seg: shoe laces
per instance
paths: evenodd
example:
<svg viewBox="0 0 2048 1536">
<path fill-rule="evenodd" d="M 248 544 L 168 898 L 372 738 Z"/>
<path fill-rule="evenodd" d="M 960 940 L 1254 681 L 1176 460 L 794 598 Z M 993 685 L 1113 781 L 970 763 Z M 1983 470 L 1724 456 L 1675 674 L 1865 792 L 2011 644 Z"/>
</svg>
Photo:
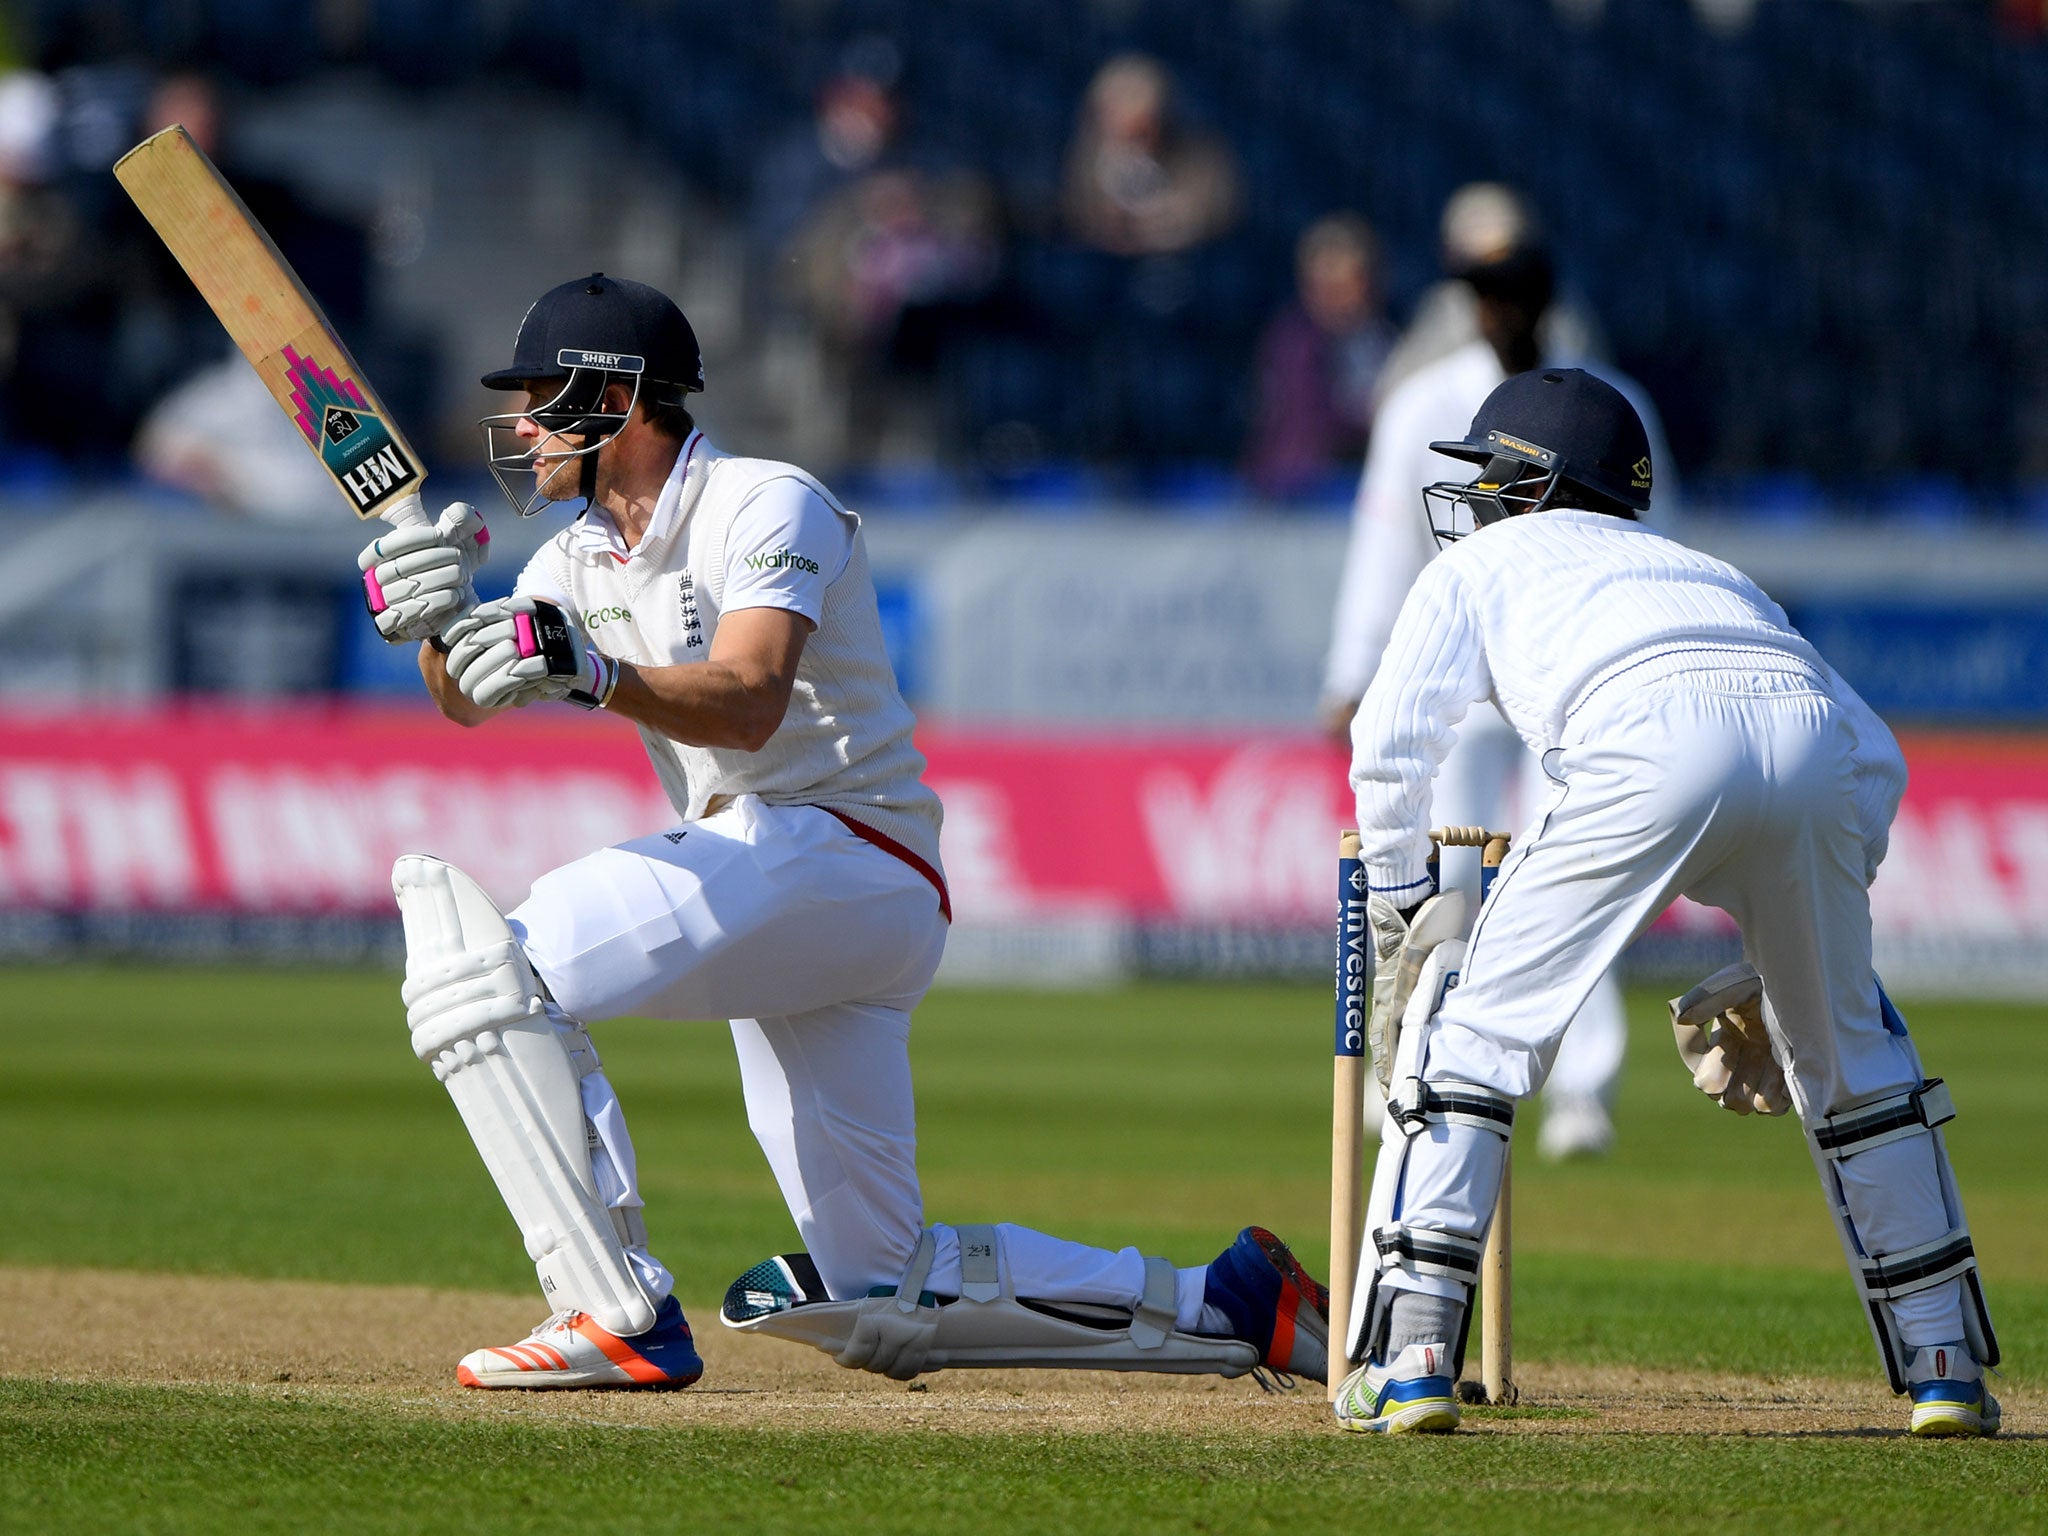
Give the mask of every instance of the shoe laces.
<svg viewBox="0 0 2048 1536">
<path fill-rule="evenodd" d="M 583 1315 L 579 1309 L 568 1308 L 557 1311 L 530 1332 L 528 1338 L 539 1338 L 548 1333 L 573 1326 L 574 1321 Z"/>
<path fill-rule="evenodd" d="M 1270 1394 L 1297 1391 L 1298 1383 L 1295 1377 L 1288 1373 L 1264 1366 L 1253 1367 L 1249 1374 L 1265 1393 Z"/>
</svg>

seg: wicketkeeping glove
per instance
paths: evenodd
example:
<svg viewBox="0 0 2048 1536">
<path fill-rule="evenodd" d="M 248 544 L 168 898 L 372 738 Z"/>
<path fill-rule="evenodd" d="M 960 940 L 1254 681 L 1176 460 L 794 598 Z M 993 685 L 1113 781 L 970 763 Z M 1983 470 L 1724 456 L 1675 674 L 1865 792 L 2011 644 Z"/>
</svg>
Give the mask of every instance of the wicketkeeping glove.
<svg viewBox="0 0 2048 1536">
<path fill-rule="evenodd" d="M 1742 962 L 1716 973 L 1670 1004 L 1675 1039 L 1681 1057 L 1699 1090 L 1737 1114 L 1783 1115 L 1792 1107 L 1782 1068 L 1776 1060 L 1762 1016 L 1763 984 L 1755 968 Z"/>
<path fill-rule="evenodd" d="M 576 618 L 552 602 L 517 596 L 478 605 L 442 634 L 450 649 L 445 666 L 463 695 L 481 707 L 522 706 L 537 700 L 561 699 L 592 710 L 608 702 L 618 680 L 619 662 L 597 650 Z"/>
<path fill-rule="evenodd" d="M 381 636 L 390 644 L 428 640 L 476 606 L 473 576 L 486 559 L 489 534 L 474 506 L 459 502 L 451 504 L 431 526 L 406 527 L 381 536 L 358 554 L 366 604 Z"/>
</svg>

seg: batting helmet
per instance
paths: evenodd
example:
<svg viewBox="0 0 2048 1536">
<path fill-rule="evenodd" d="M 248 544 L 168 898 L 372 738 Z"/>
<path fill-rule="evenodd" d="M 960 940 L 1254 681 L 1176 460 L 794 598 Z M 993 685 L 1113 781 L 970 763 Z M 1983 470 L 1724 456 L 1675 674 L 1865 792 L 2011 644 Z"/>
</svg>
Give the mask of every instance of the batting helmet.
<svg viewBox="0 0 2048 1536">
<path fill-rule="evenodd" d="M 534 302 L 520 323 L 511 364 L 481 377 L 486 388 L 551 394 L 525 412 L 499 413 L 482 418 L 489 466 L 520 515 L 530 515 L 545 499 L 552 472 L 531 495 L 522 495 L 510 478 L 533 469 L 536 449 L 517 439 L 517 423 L 528 417 L 551 433 L 581 436 L 584 444 L 563 458 L 580 463 L 578 489 L 587 499 L 593 492 L 597 451 L 621 429 L 639 404 L 680 406 L 705 384 L 701 352 L 689 322 L 672 299 L 646 284 L 595 273 L 554 287 Z M 630 384 L 633 398 L 623 411 L 603 409 L 604 390 L 614 382 Z"/>
</svg>

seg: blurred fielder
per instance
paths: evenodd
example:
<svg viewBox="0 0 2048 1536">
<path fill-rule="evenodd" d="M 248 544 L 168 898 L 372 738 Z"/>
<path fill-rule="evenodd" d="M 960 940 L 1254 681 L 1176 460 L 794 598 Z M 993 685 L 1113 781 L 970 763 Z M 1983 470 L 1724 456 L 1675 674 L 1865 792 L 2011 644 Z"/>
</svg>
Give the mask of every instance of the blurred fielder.
<svg viewBox="0 0 2048 1536">
<path fill-rule="evenodd" d="M 1384 652 L 1403 600 L 1437 549 L 1414 512 L 1415 498 L 1439 473 L 1426 444 L 1462 434 L 1481 403 L 1510 373 L 1578 360 L 1558 353 L 1552 335 L 1554 276 L 1550 255 L 1522 202 L 1504 187 L 1485 185 L 1458 194 L 1469 207 L 1456 242 L 1447 239 L 1446 255 L 1468 307 L 1457 312 L 1469 326 L 1443 354 L 1425 362 L 1387 395 L 1377 417 L 1356 502 L 1323 687 L 1324 724 L 1334 737 L 1347 741 L 1352 716 Z M 1552 1158 L 1602 1154 L 1614 1136 L 1608 1109 L 1626 1045 L 1626 1018 L 1619 985 L 1609 977 L 1594 988 L 1565 1038 L 1545 1092 L 1538 1151 Z M 1538 766 L 1496 707 L 1487 702 L 1472 714 L 1437 775 L 1428 812 L 1432 823 L 1520 829 L 1543 789 Z M 1476 855 L 1447 855 L 1476 901 Z M 1660 511 L 1667 523 L 1672 498 L 1667 485 Z M 1636 386 L 1602 369 L 1627 391 Z"/>
<path fill-rule="evenodd" d="M 644 285 L 596 275 L 551 289 L 524 316 L 510 366 L 485 376 L 488 388 L 525 392 L 521 409 L 484 419 L 491 467 L 521 515 L 580 496 L 586 506 L 522 571 L 512 598 L 477 605 L 471 582 L 487 541 L 473 508 L 452 505 L 435 526 L 384 535 L 361 555 L 368 604 L 386 640 L 417 643 L 424 682 L 445 716 L 467 726 L 543 700 L 610 712 L 635 726 L 680 821 L 671 830 L 593 854 L 538 879 L 524 904 L 502 915 L 472 879 L 436 858 L 407 855 L 393 871 L 408 949 L 404 994 L 414 1049 L 446 1085 L 519 1227 L 553 1313 L 525 1341 L 466 1355 L 456 1374 L 469 1387 L 687 1386 L 703 1369 L 666 1268 L 650 1249 L 627 1125 L 584 1025 L 619 1015 L 731 1020 L 749 1116 L 808 1251 L 767 1260 L 733 1283 L 721 1313 L 726 1324 L 813 1343 L 843 1364 L 903 1377 L 942 1367 L 1055 1365 L 1238 1375 L 1264 1367 L 1324 1380 L 1327 1297 L 1275 1236 L 1250 1227 L 1210 1265 L 1184 1270 L 1132 1248 L 1108 1252 L 1014 1226 L 925 1226 L 915 1156 L 909 1022 L 938 965 L 951 913 L 938 849 L 941 816 L 886 656 L 858 518 L 799 468 L 723 454 L 695 426 L 685 401 L 702 386 L 702 361 L 690 325 L 671 300 Z"/>
<path fill-rule="evenodd" d="M 1377 955 L 1393 958 L 1430 899 L 1424 827 L 1430 777 L 1469 708 L 1491 697 L 1541 760 L 1552 787 L 1532 830 L 1517 841 L 1479 918 L 1454 986 L 1427 964 L 1405 998 L 1390 964 L 1374 980 L 1372 1038 L 1390 1038 L 1388 1118 L 1371 1198 L 1347 1377 L 1335 1408 L 1348 1429 L 1444 1432 L 1460 1422 L 1452 1390 L 1516 1106 L 1550 1073 L 1565 1026 L 1626 945 L 1681 893 L 1728 911 L 1742 929 L 1746 959 L 1672 1004 L 1677 1043 L 1699 1087 L 1738 1113 L 1798 1111 L 1892 1388 L 1910 1394 L 1915 1435 L 1990 1435 L 2000 1420 L 1982 1374 L 1999 1356 L 1941 1127 L 1954 1113 L 1946 1087 L 1925 1077 L 1904 1023 L 1872 972 L 1869 892 L 1905 782 L 1904 763 L 1888 730 L 1759 589 L 1737 570 L 1639 526 L 1650 501 L 1652 458 L 1642 421 L 1620 392 L 1577 369 L 1517 374 L 1489 394 L 1464 437 L 1432 447 L 1482 468 L 1472 483 L 1441 482 L 1424 493 L 1432 525 L 1453 542 L 1415 581 L 1354 724 L 1353 777 Z"/>
</svg>

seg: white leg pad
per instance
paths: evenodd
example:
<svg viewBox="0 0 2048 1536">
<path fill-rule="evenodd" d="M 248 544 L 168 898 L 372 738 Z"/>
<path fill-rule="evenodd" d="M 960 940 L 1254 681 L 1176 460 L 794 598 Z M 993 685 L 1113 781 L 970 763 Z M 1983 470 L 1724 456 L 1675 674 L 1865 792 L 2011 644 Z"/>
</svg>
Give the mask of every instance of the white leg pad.
<svg viewBox="0 0 2048 1536">
<path fill-rule="evenodd" d="M 1957 1186 L 1940 1127 L 1956 1115 L 1949 1091 L 1941 1079 L 1928 1079 L 1917 1089 L 1827 1116 L 1806 1127 L 1807 1138 L 1856 1286 L 1894 1392 L 1907 1390 L 1906 1367 L 1916 1348 L 1902 1336 L 1890 1303 L 1960 1281 L 1964 1336 L 1979 1364 L 1995 1367 L 2000 1356 Z M 1907 1138 L 1923 1142 L 1937 1169 L 1947 1231 L 1930 1242 L 1880 1253 L 1862 1236 L 1854 1208 L 1860 1200 L 1842 1171 L 1856 1157 Z"/>
<path fill-rule="evenodd" d="M 1373 1356 L 1386 1323 L 1392 1288 L 1403 1287 L 1464 1300 L 1468 1323 L 1488 1219 L 1497 1193 L 1516 1111 L 1513 1099 L 1480 1085 L 1426 1080 L 1428 1047 L 1443 1000 L 1456 983 L 1467 945 L 1454 939 L 1437 945 L 1425 963 L 1401 1025 L 1384 1127 L 1366 1214 L 1366 1248 L 1361 1257 L 1345 1354 L 1353 1366 Z M 1462 1359 L 1463 1340 L 1449 1341 Z M 1430 1169 L 1422 1179 L 1417 1160 Z"/>
<path fill-rule="evenodd" d="M 961 1297 L 940 1299 L 924 1288 L 937 1249 L 934 1234 L 927 1229 L 896 1291 L 841 1302 L 828 1299 L 806 1255 L 790 1255 L 758 1265 L 730 1287 L 720 1317 L 727 1326 L 809 1344 L 849 1367 L 870 1370 L 900 1380 L 946 1368 L 1061 1368 L 1240 1376 L 1259 1366 L 1259 1351 L 1250 1342 L 1177 1332 L 1177 1271 L 1166 1259 L 1147 1258 L 1145 1292 L 1134 1310 L 1074 1303 L 1046 1303 L 1016 1297 L 996 1226 L 956 1226 L 961 1248 Z"/>
<path fill-rule="evenodd" d="M 584 1311 L 614 1334 L 631 1336 L 654 1326 L 656 1307 L 639 1284 L 625 1251 L 627 1241 L 639 1241 L 637 1212 L 609 1210 L 596 1187 L 578 1079 L 597 1068 L 595 1052 L 579 1028 L 569 1042 L 546 1015 L 540 985 L 502 914 L 474 879 L 437 858 L 406 854 L 394 865 L 393 882 L 408 948 L 403 990 L 414 1050 L 446 1087 L 519 1228 L 551 1306 Z"/>
</svg>

